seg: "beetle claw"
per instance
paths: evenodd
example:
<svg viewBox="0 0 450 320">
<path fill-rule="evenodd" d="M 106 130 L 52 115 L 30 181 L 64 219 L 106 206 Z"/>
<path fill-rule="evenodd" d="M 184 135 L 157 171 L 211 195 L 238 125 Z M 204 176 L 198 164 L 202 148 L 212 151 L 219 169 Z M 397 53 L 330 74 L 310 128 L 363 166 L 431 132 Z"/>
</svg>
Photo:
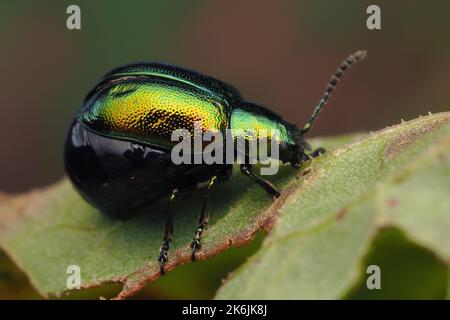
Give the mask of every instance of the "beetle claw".
<svg viewBox="0 0 450 320">
<path fill-rule="evenodd" d="M 195 261 L 196 259 L 196 255 L 195 255 L 197 250 L 201 249 L 201 243 L 199 237 L 194 237 L 193 241 L 191 243 L 192 252 L 192 256 L 191 257 L 192 261 Z"/>
<path fill-rule="evenodd" d="M 160 254 L 158 259 L 160 267 L 160 271 L 161 275 L 165 275 L 164 265 L 168 260 L 168 246 L 165 246 L 164 243 L 160 250 Z"/>
<path fill-rule="evenodd" d="M 280 197 L 281 193 L 277 190 L 276 190 L 273 195 L 272 195 L 274 200 L 275 200 Z"/>
<path fill-rule="evenodd" d="M 314 158 L 315 158 L 325 153 L 327 151 L 324 148 L 320 147 L 318 148 L 311 153 L 311 157 Z"/>
<path fill-rule="evenodd" d="M 160 266 L 160 272 L 161 276 L 165 275 L 165 271 L 164 268 L 165 262 L 160 260 L 159 262 Z"/>
</svg>

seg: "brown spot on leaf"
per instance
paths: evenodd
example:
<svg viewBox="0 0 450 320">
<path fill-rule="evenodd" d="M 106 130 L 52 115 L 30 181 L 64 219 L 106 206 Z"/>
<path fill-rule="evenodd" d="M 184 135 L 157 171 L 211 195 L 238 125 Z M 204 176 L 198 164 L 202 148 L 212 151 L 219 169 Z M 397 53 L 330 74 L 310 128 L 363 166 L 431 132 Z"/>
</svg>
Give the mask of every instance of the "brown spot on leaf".
<svg viewBox="0 0 450 320">
<path fill-rule="evenodd" d="M 346 212 L 347 211 L 343 208 L 339 210 L 336 216 L 337 221 L 342 221 L 344 219 Z"/>
<path fill-rule="evenodd" d="M 388 199 L 387 200 L 387 205 L 392 208 L 396 207 L 398 205 L 399 201 L 398 199 L 394 198 L 390 198 Z"/>
<path fill-rule="evenodd" d="M 307 168 L 304 170 L 302 170 L 300 174 L 302 175 L 300 176 L 306 176 L 309 172 L 310 174 L 311 168 Z"/>
</svg>

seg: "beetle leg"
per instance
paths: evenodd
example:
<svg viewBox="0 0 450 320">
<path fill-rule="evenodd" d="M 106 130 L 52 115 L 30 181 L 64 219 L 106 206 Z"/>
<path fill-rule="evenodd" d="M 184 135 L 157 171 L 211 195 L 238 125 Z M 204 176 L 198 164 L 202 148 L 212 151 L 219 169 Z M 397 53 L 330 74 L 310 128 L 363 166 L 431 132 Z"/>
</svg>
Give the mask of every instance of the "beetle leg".
<svg viewBox="0 0 450 320">
<path fill-rule="evenodd" d="M 204 200 L 202 209 L 201 214 L 198 221 L 199 224 L 194 235 L 193 239 L 191 243 L 192 253 L 192 258 L 193 262 L 196 259 L 195 256 L 196 251 L 201 248 L 201 237 L 208 224 L 210 216 L 210 211 L 209 194 L 212 187 L 217 181 L 218 177 L 214 175 L 210 180 L 206 191 L 204 195 Z"/>
<path fill-rule="evenodd" d="M 276 199 L 280 196 L 280 193 L 273 184 L 266 180 L 256 175 L 252 172 L 252 168 L 250 164 L 241 164 L 240 168 L 242 173 L 247 176 L 249 177 L 259 185 L 265 189 L 269 195 Z"/>
<path fill-rule="evenodd" d="M 316 149 L 309 155 L 314 158 L 320 155 L 325 153 L 327 151 L 323 148 L 320 147 Z"/>
<path fill-rule="evenodd" d="M 160 266 L 160 271 L 163 276 L 165 272 L 164 269 L 164 265 L 168 260 L 168 253 L 171 240 L 172 242 L 173 236 L 173 203 L 176 197 L 178 190 L 174 189 L 169 199 L 168 206 L 167 218 L 164 231 L 163 242 L 160 248 L 160 254 L 158 259 Z"/>
</svg>

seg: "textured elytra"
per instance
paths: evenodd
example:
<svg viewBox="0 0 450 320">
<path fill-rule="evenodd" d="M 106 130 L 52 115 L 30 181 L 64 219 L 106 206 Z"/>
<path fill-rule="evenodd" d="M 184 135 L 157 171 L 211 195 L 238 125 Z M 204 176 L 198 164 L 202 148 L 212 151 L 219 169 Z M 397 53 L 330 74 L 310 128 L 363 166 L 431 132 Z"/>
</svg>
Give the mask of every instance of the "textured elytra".
<svg viewBox="0 0 450 320">
<path fill-rule="evenodd" d="M 178 129 L 182 128 L 193 134 L 195 130 L 201 132 L 210 131 L 223 132 L 228 126 L 227 111 L 222 102 L 213 100 L 210 96 L 205 96 L 201 90 L 178 84 L 174 84 L 163 80 L 153 79 L 149 81 L 138 81 L 117 83 L 101 92 L 88 102 L 80 116 L 81 121 L 93 130 L 114 137 L 142 141 L 152 144 L 162 144 L 166 146 L 170 145 L 172 134 Z M 202 128 L 193 128 L 196 122 Z"/>
</svg>

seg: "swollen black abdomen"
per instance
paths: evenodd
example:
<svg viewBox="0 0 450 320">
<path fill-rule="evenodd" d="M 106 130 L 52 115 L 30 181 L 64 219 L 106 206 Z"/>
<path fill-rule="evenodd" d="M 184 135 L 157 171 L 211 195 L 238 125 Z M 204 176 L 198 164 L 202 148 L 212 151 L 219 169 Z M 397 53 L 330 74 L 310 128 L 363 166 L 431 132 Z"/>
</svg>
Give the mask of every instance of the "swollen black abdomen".
<svg viewBox="0 0 450 320">
<path fill-rule="evenodd" d="M 176 165 L 172 164 L 170 151 L 123 140 L 114 139 L 100 135 L 87 129 L 76 119 L 72 124 L 67 139 L 65 149 L 65 165 L 69 176 L 75 186 L 85 199 L 101 211 L 109 215 L 117 217 L 124 217 L 132 215 L 142 208 L 171 193 L 174 188 L 184 190 L 196 187 L 197 183 L 205 181 L 218 172 L 223 170 L 223 165 L 192 165 L 186 164 Z"/>
</svg>

